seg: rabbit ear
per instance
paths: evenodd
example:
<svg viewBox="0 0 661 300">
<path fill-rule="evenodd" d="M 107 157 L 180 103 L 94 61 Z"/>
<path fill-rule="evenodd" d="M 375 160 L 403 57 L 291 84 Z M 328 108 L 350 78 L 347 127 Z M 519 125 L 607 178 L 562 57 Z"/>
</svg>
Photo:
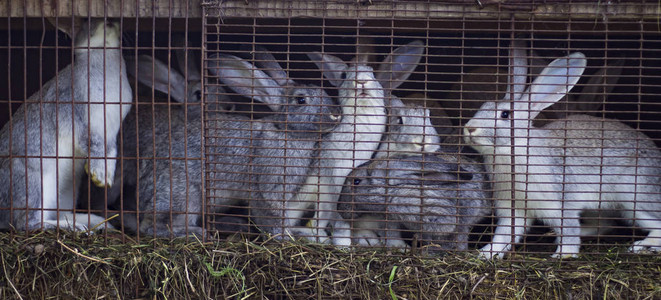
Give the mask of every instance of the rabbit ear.
<svg viewBox="0 0 661 300">
<path fill-rule="evenodd" d="M 570 104 L 569 111 L 582 111 L 587 112 L 596 110 L 604 104 L 606 96 L 612 92 L 621 76 L 623 70 L 624 60 L 620 59 L 613 64 L 602 68 L 589 79 L 584 86 L 579 97 L 568 104 Z"/>
<path fill-rule="evenodd" d="M 135 74 L 136 70 L 136 62 L 135 57 L 125 57 L 127 72 L 131 75 L 135 77 L 139 82 L 156 90 L 171 95 L 169 96 L 178 102 L 183 103 L 186 101 L 185 89 L 185 82 L 183 76 L 162 62 L 147 55 L 139 55 L 137 61 L 137 74 Z"/>
<path fill-rule="evenodd" d="M 255 65 L 261 69 L 267 74 L 275 81 L 281 86 L 292 85 L 293 81 L 289 79 L 288 75 L 283 69 L 272 54 L 265 48 L 260 46 L 256 46 L 254 51 Z M 242 48 L 246 49 L 248 46 Z"/>
<path fill-rule="evenodd" d="M 83 19 L 79 18 L 73 18 L 73 20 L 70 18 L 66 18 L 62 17 L 58 19 L 56 25 L 56 18 L 50 17 L 49 16 L 48 21 L 59 30 L 63 32 L 69 36 L 73 40 L 80 29 L 83 23 Z"/>
<path fill-rule="evenodd" d="M 514 40 L 512 44 L 512 51 L 509 60 L 509 72 L 508 81 L 510 81 L 505 92 L 505 98 L 509 98 L 511 92 L 513 94 L 513 99 L 519 99 L 525 88 L 527 80 L 528 66 L 528 60 L 525 48 L 526 48 L 525 42 L 518 40 Z"/>
<path fill-rule="evenodd" d="M 532 119 L 543 110 L 561 99 L 575 86 L 585 69 L 587 61 L 584 54 L 577 52 L 565 57 L 559 58 L 550 63 L 532 83 L 527 94 L 530 98 L 530 106 L 531 114 L 528 118 Z M 522 97 L 517 100 L 522 101 L 527 103 L 527 97 Z"/>
<path fill-rule="evenodd" d="M 179 68 L 183 72 L 185 67 L 187 71 L 186 75 L 188 81 L 201 81 L 201 73 L 195 60 L 195 55 L 190 51 L 186 51 L 187 45 L 186 40 L 184 34 L 174 34 L 172 38 L 174 47 L 181 48 L 175 50 L 175 55 Z"/>
<path fill-rule="evenodd" d="M 366 63 L 374 62 L 375 50 L 374 44 L 375 44 L 374 38 L 369 36 L 359 36 L 356 41 L 357 45 L 356 46 L 357 57 L 357 61 L 363 61 Z"/>
<path fill-rule="evenodd" d="M 341 76 L 348 67 L 346 63 L 339 58 L 331 55 L 323 54 L 319 52 L 307 53 L 309 58 L 313 61 L 333 86 L 339 87 L 344 80 Z"/>
<path fill-rule="evenodd" d="M 268 105 L 274 111 L 279 111 L 280 107 L 283 103 L 283 90 L 280 85 L 265 73 L 246 61 L 236 56 L 225 54 L 220 54 L 212 56 L 209 64 L 209 71 L 216 76 L 234 91 L 247 97 L 255 99 Z"/>
<path fill-rule="evenodd" d="M 382 61 L 374 77 L 380 82 L 384 89 L 391 90 L 396 88 L 402 84 L 411 74 L 415 70 L 419 63 L 424 49 L 423 41 L 417 40 L 406 45 L 397 48 Z"/>
<path fill-rule="evenodd" d="M 390 185 L 412 185 L 435 186 L 454 183 L 458 181 L 468 181 L 473 178 L 472 174 L 455 164 L 447 161 L 439 157 L 431 155 L 408 157 L 390 165 L 392 178 L 389 182 Z"/>
</svg>

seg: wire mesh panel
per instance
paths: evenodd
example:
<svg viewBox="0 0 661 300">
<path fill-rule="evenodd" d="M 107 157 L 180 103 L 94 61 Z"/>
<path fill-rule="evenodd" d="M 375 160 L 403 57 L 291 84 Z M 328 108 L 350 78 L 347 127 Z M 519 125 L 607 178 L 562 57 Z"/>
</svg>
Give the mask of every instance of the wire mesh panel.
<svg viewBox="0 0 661 300">
<path fill-rule="evenodd" d="M 207 166 L 208 215 L 211 227 L 230 234 L 239 229 L 344 246 L 370 246 L 423 247 L 432 251 L 479 249 L 484 257 L 502 256 L 510 251 L 570 257 L 582 252 L 599 253 L 619 249 L 638 253 L 659 250 L 659 162 L 656 88 L 658 29 L 646 11 L 653 8 L 646 4 L 632 4 L 641 14 L 618 15 L 618 8 L 575 2 L 514 3 L 481 11 L 471 2 L 443 5 L 425 1 L 348 3 L 348 2 L 209 3 L 205 6 L 204 33 L 206 51 L 204 61 L 212 88 L 218 85 L 230 106 L 225 111 L 207 110 L 205 127 Z M 341 111 L 342 118 L 334 122 L 333 109 Z"/>
<path fill-rule="evenodd" d="M 52 4 L 52 10 L 36 10 L 32 2 L 18 3 L 10 1 L 0 10 L 8 16 L 3 25 L 1 54 L 8 67 L 2 78 L 2 142 L 0 153 L 3 193 L 0 197 L 0 225 L 3 229 L 32 230 L 57 228 L 83 232 L 117 228 L 123 232 L 172 237 L 196 233 L 203 237 L 200 207 L 203 198 L 202 173 L 201 69 L 199 23 L 191 26 L 184 9 L 173 6 L 170 14 L 187 17 L 175 20 L 164 18 L 153 5 L 151 11 L 158 19 L 123 18 L 124 14 L 134 17 L 147 6 L 139 2 L 98 7 L 96 2 L 87 2 L 85 8 L 68 3 Z M 189 11 L 199 13 L 200 6 Z M 23 9 L 18 15 L 17 6 Z"/>
<path fill-rule="evenodd" d="M 2 184 L 8 187 L 0 199 L 2 228 L 22 230 L 61 228 L 85 230 L 96 225 L 145 236 L 211 238 L 241 232 L 343 246 L 386 246 L 404 249 L 422 248 L 436 254 L 448 250 L 477 250 L 487 257 L 513 252 L 574 257 L 579 252 L 599 253 L 614 250 L 637 253 L 660 250 L 658 115 L 659 33 L 654 3 L 595 4 L 582 1 L 511 1 L 501 5 L 468 1 L 308 1 L 226 1 L 172 6 L 167 10 L 139 2 L 104 8 L 87 5 L 87 18 L 60 16 L 62 8 L 40 12 L 28 3 L 20 14 L 12 4 L 2 9 L 8 17 L 2 31 L 1 57 L 9 67 L 2 75 Z M 122 8 L 132 19 L 122 18 Z"/>
<path fill-rule="evenodd" d="M 7 69 L 0 69 L 0 247 L 3 275 L 0 296 L 42 298 L 69 293 L 79 298 L 114 296 L 188 298 L 246 298 L 258 294 L 265 298 L 429 298 L 477 296 L 495 298 L 558 297 L 659 298 L 658 272 L 661 247 L 660 56 L 659 1 L 508 0 L 386 1 L 244 1 L 180 0 L 158 1 L 8 1 L 0 2 L 0 60 Z"/>
</svg>

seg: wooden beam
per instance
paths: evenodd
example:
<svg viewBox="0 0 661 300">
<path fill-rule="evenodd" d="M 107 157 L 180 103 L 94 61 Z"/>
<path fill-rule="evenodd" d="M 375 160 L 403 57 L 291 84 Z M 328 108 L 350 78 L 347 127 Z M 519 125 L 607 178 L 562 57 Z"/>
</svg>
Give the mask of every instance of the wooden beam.
<svg viewBox="0 0 661 300">
<path fill-rule="evenodd" d="M 52 17 L 56 16 L 65 17 L 75 16 L 82 17 L 92 16 L 93 17 L 102 17 L 106 16 L 112 18 L 124 17 L 131 18 L 137 17 L 146 18 L 156 17 L 157 18 L 183 18 L 187 17 L 196 18 L 200 18 L 202 14 L 201 0 L 81 0 L 4 0 L 0 7 L 0 17 Z"/>
<path fill-rule="evenodd" d="M 543 20 L 547 19 L 616 20 L 653 20 L 661 18 L 661 6 L 657 3 L 639 3 L 642 1 L 573 1 L 571 4 L 561 0 L 536 1 L 508 0 L 448 0 L 444 1 L 364 0 L 203 0 L 5 0 L 0 3 L 0 17 L 64 17 L 77 16 L 143 18 L 202 18 L 202 6 L 207 7 L 208 16 L 225 18 L 240 17 L 289 18 L 393 19 L 421 19 L 438 20 L 460 18 L 489 19 L 508 19 L 513 12 L 516 19 L 528 19 Z"/>
</svg>

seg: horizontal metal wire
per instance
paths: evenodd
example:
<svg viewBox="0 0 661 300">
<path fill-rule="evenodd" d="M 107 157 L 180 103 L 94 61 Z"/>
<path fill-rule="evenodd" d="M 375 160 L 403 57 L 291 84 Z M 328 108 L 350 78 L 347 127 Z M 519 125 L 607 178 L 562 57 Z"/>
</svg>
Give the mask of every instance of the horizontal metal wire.
<svg viewBox="0 0 661 300">
<path fill-rule="evenodd" d="M 657 20 L 649 18 L 650 3 L 617 2 L 617 6 L 641 8 L 625 17 L 605 14 L 597 19 L 562 11 L 565 3 L 577 9 L 589 4 L 584 1 L 507 1 L 498 9 L 492 1 L 481 1 L 487 12 L 474 11 L 477 1 L 456 1 L 443 7 L 433 1 L 405 1 L 406 10 L 389 11 L 401 3 L 352 3 L 336 0 L 325 4 L 358 8 L 344 15 L 316 0 L 308 5 L 290 2 L 288 17 L 277 17 L 278 11 L 260 18 L 251 14 L 269 9 L 263 1 L 202 2 L 205 18 L 165 19 L 123 19 L 122 33 L 135 39 L 121 42 L 119 47 L 77 46 L 40 18 L 9 19 L 0 26 L 0 61 L 7 61 L 7 71 L 0 74 L 0 125 L 0 179 L 9 192 L 0 194 L 0 221 L 22 229 L 32 222 L 20 214 L 35 214 L 43 226 L 47 217 L 64 225 L 66 212 L 120 216 L 109 223 L 127 233 L 171 237 L 197 234 L 210 239 L 216 230 L 225 235 L 238 232 L 303 237 L 319 243 L 348 238 L 352 246 L 435 247 L 437 251 L 479 249 L 494 239 L 496 227 L 504 227 L 512 241 L 514 226 L 495 222 L 508 216 L 492 208 L 523 211 L 522 223 L 559 221 L 567 229 L 587 228 L 596 241 L 588 243 L 594 253 L 604 252 L 603 247 L 627 247 L 647 236 L 631 229 L 661 230 L 661 189 L 661 165 L 646 165 L 660 160 L 658 146 L 660 141 L 658 97 L 661 61 Z M 489 156 L 464 138 L 470 120 L 496 121 L 495 114 L 473 116 L 486 101 L 501 101 L 511 87 L 515 42 L 523 42 L 527 69 L 523 85 L 530 86 L 550 61 L 581 51 L 588 64 L 574 88 L 565 73 L 547 87 L 573 88 L 564 100 L 545 111 L 533 123 L 536 127 L 555 122 L 562 134 L 537 138 L 545 143 L 565 142 L 565 135 L 582 135 L 586 129 L 570 129 L 569 114 L 592 114 L 592 145 L 559 146 L 557 152 L 546 152 L 547 144 L 517 145 L 516 140 L 538 131 L 532 128 L 506 142 L 502 152 Z M 93 126 L 111 127 L 103 118 L 121 102 L 116 99 L 72 99 L 65 96 L 29 98 L 53 77 L 62 82 L 60 91 L 77 86 L 66 78 L 74 73 L 66 65 L 82 65 L 78 51 L 109 53 L 118 48 L 125 58 L 145 56 L 161 63 L 122 65 L 122 70 L 137 73 L 144 67 L 150 81 L 138 76 L 126 77 L 135 104 L 117 128 L 102 130 L 106 142 L 119 132 L 116 150 L 107 144 L 101 153 L 87 153 L 95 142 L 90 135 Z M 337 56 L 337 62 L 350 64 L 354 56 L 365 56 L 372 68 L 362 81 L 342 87 L 320 58 L 307 56 L 314 52 Z M 283 90 L 295 90 L 303 85 L 326 96 L 313 96 L 303 112 L 294 94 L 270 95 L 287 103 L 264 103 L 258 72 L 272 74 L 282 71 L 288 81 L 274 83 Z M 29 178 L 53 172 L 67 172 L 56 179 L 60 189 L 81 187 L 73 201 L 60 191 L 54 208 L 24 201 L 33 193 L 53 188 L 44 180 L 29 183 Z M 76 146 L 56 143 L 55 153 L 46 145 L 53 136 L 41 122 L 53 115 L 56 121 L 88 117 L 83 128 L 59 121 L 60 132 L 87 132 Z M 515 252 L 553 254 L 556 244 L 548 232 L 532 228 Z M 105 171 L 116 173 L 112 187 L 98 190 L 99 178 L 89 179 L 67 165 L 87 166 L 102 158 Z M 249 71 L 229 76 L 218 74 L 218 67 L 227 61 L 217 56 L 230 54 L 249 66 Z M 421 48 L 416 61 L 386 61 L 389 54 L 419 39 Z M 626 193 L 612 187 L 634 186 L 633 196 L 622 200 L 621 206 L 606 206 L 609 200 L 589 198 L 595 193 L 607 197 Z M 585 197 L 586 206 L 607 207 L 601 214 L 582 213 L 581 223 L 573 223 L 584 208 L 572 206 L 572 197 Z M 410 107 L 423 111 L 423 115 L 402 116 L 392 95 Z M 92 82 L 94 73 L 109 66 L 82 69 L 81 83 Z M 573 168 L 587 168 L 579 174 L 590 178 L 588 182 L 570 182 Z M 548 199 L 560 199 L 548 206 L 540 205 L 539 192 L 549 192 Z M 97 116 L 91 102 L 103 100 L 103 114 Z M 126 74 L 105 74 L 102 86 Z M 591 165 L 572 165 L 571 159 L 588 159 Z M 297 18 L 313 8 L 318 18 Z M 532 12 L 533 7 L 556 7 L 555 11 Z M 426 148 L 438 148 L 444 155 L 423 153 Z M 179 44 L 175 36 L 185 31 L 188 39 Z M 392 142 L 398 129 L 407 140 Z M 28 160 L 38 161 L 36 170 L 24 165 Z M 563 238 L 578 238 L 579 232 L 563 233 Z M 490 124 L 486 133 L 473 138 L 492 138 Z M 175 96 L 183 84 L 185 102 Z M 540 93 L 517 91 L 525 97 L 534 97 Z M 325 109 L 342 115 L 339 119 L 329 117 Z M 272 10 L 282 10 L 283 1 L 276 1 Z M 45 117 L 26 120 L 35 111 Z M 446 8 L 442 11 L 424 11 L 427 7 Z M 567 246 L 579 246 L 585 242 L 573 240 Z M 615 135 L 623 145 L 610 145 Z M 379 145 L 393 146 L 377 154 Z M 496 160 L 510 160 L 499 169 Z M 360 69 L 348 66 L 345 75 Z M 18 107 L 37 107 L 28 113 Z M 406 75 L 400 85 L 398 72 Z M 89 217 L 73 216 L 87 223 Z M 453 19 L 438 19 L 442 13 Z M 71 20 L 62 15 L 61 24 Z M 189 57 L 179 60 L 177 52 Z M 25 128 L 38 128 L 28 134 Z M 185 23 L 185 28 L 171 25 Z"/>
</svg>

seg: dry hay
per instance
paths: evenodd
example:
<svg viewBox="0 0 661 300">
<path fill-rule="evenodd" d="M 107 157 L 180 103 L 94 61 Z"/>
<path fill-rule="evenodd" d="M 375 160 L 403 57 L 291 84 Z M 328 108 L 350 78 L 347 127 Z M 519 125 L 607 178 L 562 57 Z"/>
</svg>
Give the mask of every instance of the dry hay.
<svg viewBox="0 0 661 300">
<path fill-rule="evenodd" d="M 562 261 L 547 259 L 547 255 L 529 256 L 514 256 L 503 261 L 487 262 L 477 259 L 474 253 L 456 253 L 440 257 L 375 249 L 343 250 L 331 247 L 300 242 L 282 242 L 242 239 L 207 242 L 192 239 L 175 241 L 143 239 L 138 242 L 125 235 L 98 235 L 88 236 L 63 232 L 41 232 L 33 235 L 0 233 L 0 256 L 2 263 L 0 286 L 0 299 L 24 298 L 123 299 L 133 298 L 150 299 L 241 299 L 319 298 L 401 299 L 518 298 L 549 298 L 661 299 L 661 256 L 624 254 L 626 247 L 612 248 L 599 255 L 583 255 L 580 259 Z"/>
</svg>

